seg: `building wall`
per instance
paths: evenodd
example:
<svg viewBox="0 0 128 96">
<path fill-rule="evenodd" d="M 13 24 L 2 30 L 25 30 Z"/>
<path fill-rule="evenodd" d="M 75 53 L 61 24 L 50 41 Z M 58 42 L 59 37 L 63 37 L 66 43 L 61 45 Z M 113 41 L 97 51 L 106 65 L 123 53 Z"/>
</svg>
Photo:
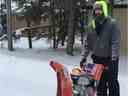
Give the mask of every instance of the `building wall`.
<svg viewBox="0 0 128 96">
<path fill-rule="evenodd" d="M 26 27 L 26 23 L 24 19 L 23 18 L 19 18 L 15 16 L 12 17 L 12 23 L 13 21 L 12 26 L 12 30 L 15 31 L 17 29 L 21 28 Z"/>
<path fill-rule="evenodd" d="M 128 55 L 128 24 L 127 26 L 128 22 L 128 8 L 115 8 L 113 11 L 113 15 L 117 20 L 119 24 L 119 26 L 121 33 L 121 52 L 126 53 L 126 51 Z"/>
<path fill-rule="evenodd" d="M 12 25 L 12 29 L 15 30 L 20 28 L 27 27 L 27 25 L 25 19 L 23 17 L 19 17 L 13 16 L 12 19 L 12 23 L 13 21 Z M 47 24 L 48 24 L 49 20 L 48 22 L 47 18 L 45 22 L 43 19 L 42 19 L 40 23 L 43 25 L 44 23 L 44 25 Z M 33 25 L 35 24 L 30 24 Z"/>
</svg>

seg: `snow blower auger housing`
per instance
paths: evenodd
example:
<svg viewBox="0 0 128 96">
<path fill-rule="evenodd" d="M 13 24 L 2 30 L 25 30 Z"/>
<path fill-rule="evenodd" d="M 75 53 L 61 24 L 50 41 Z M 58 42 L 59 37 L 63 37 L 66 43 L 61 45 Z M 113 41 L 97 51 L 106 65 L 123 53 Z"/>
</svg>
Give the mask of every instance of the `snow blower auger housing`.
<svg viewBox="0 0 128 96">
<path fill-rule="evenodd" d="M 104 69 L 104 66 L 101 64 L 90 64 L 90 63 L 85 65 L 82 69 L 78 67 L 71 68 L 71 72 L 62 64 L 52 61 L 51 60 L 50 65 L 53 68 L 57 75 L 57 96 L 95 96 L 96 92 L 96 88 L 101 77 L 102 73 Z"/>
</svg>

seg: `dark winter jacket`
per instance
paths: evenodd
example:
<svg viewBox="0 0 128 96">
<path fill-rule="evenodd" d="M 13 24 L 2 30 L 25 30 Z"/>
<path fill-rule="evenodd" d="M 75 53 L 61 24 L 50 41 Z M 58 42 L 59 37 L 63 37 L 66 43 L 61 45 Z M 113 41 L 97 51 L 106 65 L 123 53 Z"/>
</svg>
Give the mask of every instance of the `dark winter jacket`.
<svg viewBox="0 0 128 96">
<path fill-rule="evenodd" d="M 116 20 L 113 19 L 109 17 L 107 17 L 105 22 L 103 24 L 101 29 L 100 27 L 100 31 L 99 33 L 101 34 L 97 34 L 96 30 L 91 31 L 93 32 L 88 32 L 85 37 L 85 40 L 82 53 L 83 58 L 86 58 L 91 50 L 92 52 L 95 56 L 104 57 L 111 57 L 113 59 L 117 57 L 119 57 L 119 53 L 120 37 L 120 32 L 117 25 Z"/>
</svg>

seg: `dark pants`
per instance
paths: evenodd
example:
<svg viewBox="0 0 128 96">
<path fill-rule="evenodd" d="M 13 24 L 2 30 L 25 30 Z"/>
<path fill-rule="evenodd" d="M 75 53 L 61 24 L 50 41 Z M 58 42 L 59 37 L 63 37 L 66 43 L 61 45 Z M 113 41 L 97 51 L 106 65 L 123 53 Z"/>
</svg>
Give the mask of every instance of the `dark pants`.
<svg viewBox="0 0 128 96">
<path fill-rule="evenodd" d="M 99 83 L 99 86 L 97 88 L 97 96 L 120 96 L 120 90 L 118 80 L 118 65 L 119 59 L 118 59 L 115 61 L 111 61 L 111 59 L 109 58 L 103 58 L 92 55 L 94 56 L 92 56 L 94 63 L 101 64 L 103 64 L 109 68 L 106 70 L 105 69 L 102 75 L 101 79 Z M 106 94 L 109 93 L 109 95 Z"/>
</svg>

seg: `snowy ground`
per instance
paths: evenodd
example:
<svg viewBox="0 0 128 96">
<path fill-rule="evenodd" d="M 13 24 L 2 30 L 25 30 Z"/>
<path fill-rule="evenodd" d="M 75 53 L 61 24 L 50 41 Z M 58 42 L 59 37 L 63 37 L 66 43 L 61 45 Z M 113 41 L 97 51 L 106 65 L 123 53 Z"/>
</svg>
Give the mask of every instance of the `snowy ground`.
<svg viewBox="0 0 128 96">
<path fill-rule="evenodd" d="M 56 51 L 50 48 L 50 46 L 46 40 L 34 41 L 33 42 L 33 49 L 28 49 L 28 43 L 27 39 L 23 38 L 21 40 L 16 42 L 14 46 L 15 46 L 15 50 L 14 52 L 10 52 L 5 49 L 7 45 L 5 44 L 4 43 L 3 48 L 0 48 L 0 96 L 56 96 L 56 75 L 52 69 L 50 68 L 49 63 L 50 60 L 55 60 L 66 65 L 67 66 L 77 65 L 79 64 L 80 56 L 78 51 L 75 55 L 76 56 L 69 56 L 61 49 Z M 127 96 L 128 94 L 128 84 L 127 86 L 128 79 L 127 75 L 128 71 L 127 72 L 128 66 L 128 61 L 126 61 L 127 58 L 123 56 L 121 56 L 120 67 L 119 77 L 121 88 L 121 96 Z"/>
</svg>

